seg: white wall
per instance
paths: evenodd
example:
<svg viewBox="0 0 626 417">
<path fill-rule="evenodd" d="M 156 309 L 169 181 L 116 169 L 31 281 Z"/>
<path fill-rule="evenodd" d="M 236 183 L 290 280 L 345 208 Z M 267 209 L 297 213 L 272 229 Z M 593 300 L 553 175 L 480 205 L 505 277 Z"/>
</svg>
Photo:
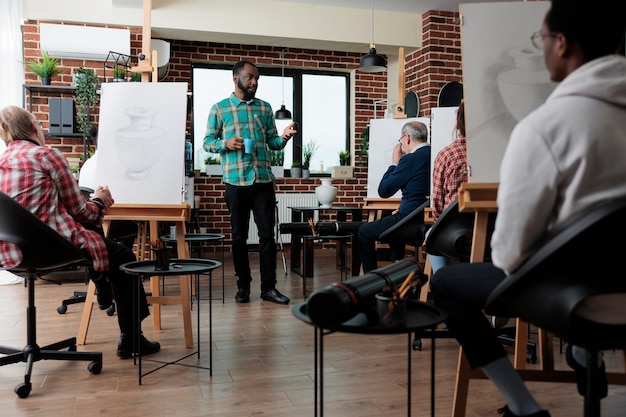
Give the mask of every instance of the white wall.
<svg viewBox="0 0 626 417">
<path fill-rule="evenodd" d="M 152 37 L 177 39 L 258 44 L 293 47 L 367 52 L 372 38 L 372 13 L 369 8 L 353 9 L 328 6 L 292 3 L 287 8 L 284 3 L 271 0 L 259 0 L 244 4 L 229 1 L 185 0 L 154 1 L 151 15 Z M 24 18 L 107 24 L 143 26 L 143 9 L 114 7 L 110 0 L 23 0 Z M 379 10 L 375 12 L 374 40 L 379 53 L 395 55 L 401 45 L 407 53 L 421 46 L 421 14 L 399 13 Z"/>
</svg>

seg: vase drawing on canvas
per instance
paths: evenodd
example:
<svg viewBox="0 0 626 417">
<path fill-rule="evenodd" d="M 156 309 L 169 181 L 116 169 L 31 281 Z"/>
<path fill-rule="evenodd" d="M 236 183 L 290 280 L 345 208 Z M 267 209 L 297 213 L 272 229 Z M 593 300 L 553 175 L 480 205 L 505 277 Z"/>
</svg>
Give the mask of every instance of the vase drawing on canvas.
<svg viewBox="0 0 626 417">
<path fill-rule="evenodd" d="M 152 126 L 152 122 L 156 114 L 156 110 L 143 107 L 128 108 L 125 113 L 130 119 L 129 125 L 116 131 L 115 137 L 117 150 L 119 158 L 127 168 L 125 174 L 128 179 L 135 180 L 142 180 L 148 177 L 150 170 L 156 163 L 163 150 L 165 135 L 165 131 L 161 129 Z"/>
</svg>

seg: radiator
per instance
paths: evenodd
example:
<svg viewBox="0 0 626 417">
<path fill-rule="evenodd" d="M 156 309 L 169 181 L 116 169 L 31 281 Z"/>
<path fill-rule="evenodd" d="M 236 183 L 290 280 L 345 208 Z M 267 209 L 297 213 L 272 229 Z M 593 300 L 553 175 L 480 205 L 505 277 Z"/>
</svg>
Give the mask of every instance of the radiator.
<svg viewBox="0 0 626 417">
<path fill-rule="evenodd" d="M 276 223 L 279 224 L 282 222 L 291 222 L 291 211 L 288 207 L 302 206 L 306 207 L 317 206 L 319 205 L 316 197 L 314 193 L 302 193 L 298 194 L 290 193 L 282 193 L 276 194 L 277 206 L 277 215 L 278 217 Z M 248 244 L 259 244 L 258 230 L 251 214 L 249 229 L 248 240 Z M 282 234 L 281 238 L 283 242 L 289 242 L 291 238 L 291 234 Z M 315 219 L 316 220 L 320 212 L 314 211 Z"/>
</svg>

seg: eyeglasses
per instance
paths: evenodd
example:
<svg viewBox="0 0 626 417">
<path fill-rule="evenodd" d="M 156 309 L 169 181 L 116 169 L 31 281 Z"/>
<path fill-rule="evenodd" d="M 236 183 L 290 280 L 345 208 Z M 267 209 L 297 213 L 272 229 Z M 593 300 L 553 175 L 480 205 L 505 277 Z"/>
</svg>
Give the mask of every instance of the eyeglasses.
<svg viewBox="0 0 626 417">
<path fill-rule="evenodd" d="M 401 143 L 404 137 L 408 135 L 404 134 L 398 139 L 399 144 L 400 143 Z"/>
<path fill-rule="evenodd" d="M 544 42 L 545 38 L 550 37 L 554 37 L 558 34 L 555 32 L 551 32 L 547 34 L 543 34 L 539 31 L 535 31 L 530 37 L 531 42 L 534 48 L 538 49 L 539 50 L 543 50 Z"/>
</svg>

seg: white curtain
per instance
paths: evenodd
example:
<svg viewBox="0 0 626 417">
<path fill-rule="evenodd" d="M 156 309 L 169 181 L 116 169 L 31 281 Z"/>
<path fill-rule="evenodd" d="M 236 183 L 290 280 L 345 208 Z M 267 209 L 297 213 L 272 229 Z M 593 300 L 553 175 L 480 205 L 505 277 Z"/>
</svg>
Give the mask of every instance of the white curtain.
<svg viewBox="0 0 626 417">
<path fill-rule="evenodd" d="M 21 26 L 22 16 L 22 0 L 2 0 L 0 3 L 0 54 L 1 58 L 0 63 L 0 109 L 10 105 L 22 106 L 22 85 L 24 82 L 23 55 L 22 48 L 23 43 Z M 5 146 L 4 141 L 0 140 L 0 153 L 4 152 Z"/>
<path fill-rule="evenodd" d="M 0 109 L 8 105 L 22 105 L 22 84 L 24 83 L 23 52 L 22 45 L 23 45 L 21 24 L 22 18 L 22 0 L 2 0 L 0 3 L 0 55 L 2 58 L 0 65 L 0 102 Z"/>
<path fill-rule="evenodd" d="M 0 55 L 2 59 L 0 63 L 0 109 L 10 105 L 22 105 L 22 98 L 21 87 L 24 82 L 24 74 L 23 65 L 21 20 L 22 12 L 22 0 L 2 0 L 0 3 Z M 0 271 L 0 285 L 5 285 L 22 283 L 23 279 L 7 271 Z M 5 146 L 4 141 L 0 139 L 0 153 L 4 152 Z"/>
</svg>

